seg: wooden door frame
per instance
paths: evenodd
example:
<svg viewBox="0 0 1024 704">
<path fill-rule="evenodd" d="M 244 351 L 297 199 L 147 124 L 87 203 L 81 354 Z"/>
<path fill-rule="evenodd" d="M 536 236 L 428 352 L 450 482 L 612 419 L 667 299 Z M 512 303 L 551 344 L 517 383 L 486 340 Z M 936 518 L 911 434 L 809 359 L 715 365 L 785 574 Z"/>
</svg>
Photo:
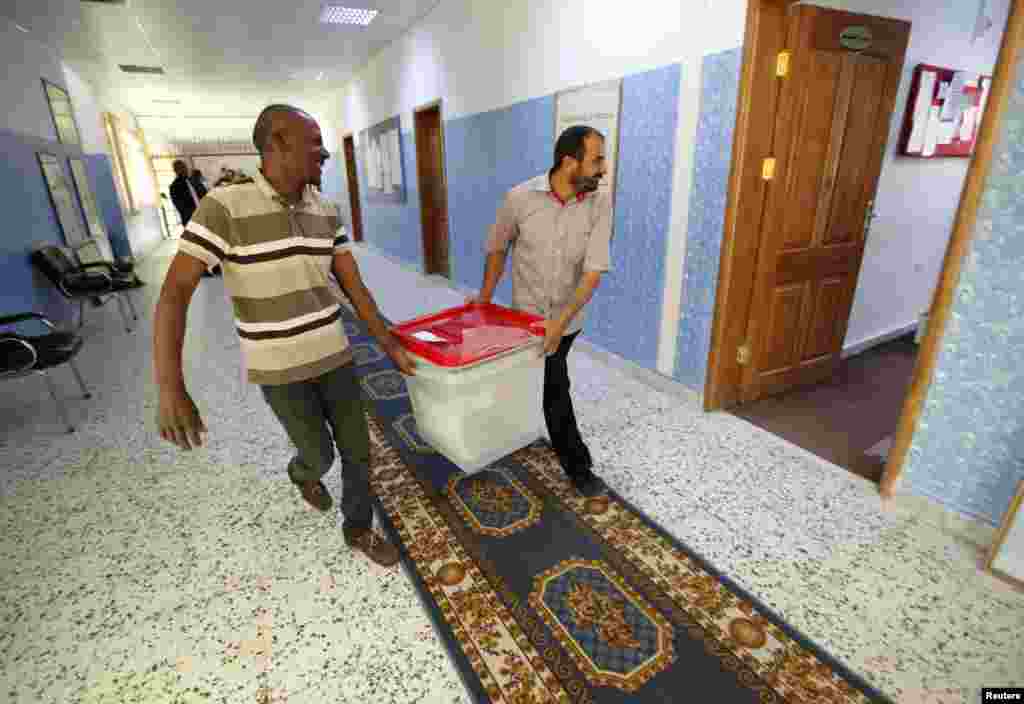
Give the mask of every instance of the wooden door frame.
<svg viewBox="0 0 1024 704">
<path fill-rule="evenodd" d="M 774 120 L 754 119 L 757 115 L 774 114 L 779 92 L 774 75 L 777 54 L 785 47 L 787 8 L 800 0 L 748 0 L 746 24 L 720 264 L 704 398 L 704 411 L 722 410 L 735 405 L 739 399 L 741 370 L 735 351 L 744 343 L 750 314 L 765 189 L 761 174 L 761 160 L 769 155 Z M 904 470 L 904 464 L 921 415 L 934 372 L 940 344 L 948 322 L 959 277 L 972 238 L 978 206 L 991 165 L 992 151 L 1013 82 L 1019 45 L 1024 38 L 1024 0 L 1011 0 L 1010 12 L 993 75 L 990 92 L 943 265 L 939 285 L 932 303 L 928 323 L 894 440 L 880 484 L 882 497 L 893 497 Z"/>
<path fill-rule="evenodd" d="M 437 99 L 413 108 L 413 138 L 415 143 L 417 132 L 416 118 L 421 113 L 437 109 L 438 113 L 441 136 L 440 167 L 441 188 L 445 195 L 445 208 L 447 212 L 447 194 L 448 190 L 445 151 L 444 126 L 444 102 L 442 98 Z M 445 245 L 448 252 L 446 258 L 447 272 L 440 275 L 451 278 L 450 247 L 450 240 Z M 421 236 L 426 239 L 426 231 L 423 226 L 422 205 L 423 191 L 421 183 L 420 187 L 421 209 Z M 417 181 L 420 176 L 420 166 L 417 147 Z M 444 231 L 444 238 L 448 239 L 450 231 Z M 424 240 L 424 253 L 426 250 L 426 244 Z M 424 262 L 424 269 L 426 269 L 427 262 Z M 446 213 L 445 221 L 449 220 Z"/>
<path fill-rule="evenodd" d="M 344 163 L 346 190 L 349 196 L 349 207 L 352 220 L 352 236 L 353 242 L 365 241 L 365 232 L 363 228 L 363 222 L 359 190 L 358 175 L 357 152 L 354 132 L 350 130 L 340 134 L 341 152 Z M 345 146 L 348 139 L 352 140 L 353 171 L 356 175 L 356 194 L 352 193 L 352 183 L 349 182 L 348 157 Z M 353 197 L 358 205 L 358 214 L 352 207 Z M 357 214 L 359 220 L 357 229 L 356 222 Z M 356 237 L 357 231 L 360 237 L 357 241 Z"/>
</svg>

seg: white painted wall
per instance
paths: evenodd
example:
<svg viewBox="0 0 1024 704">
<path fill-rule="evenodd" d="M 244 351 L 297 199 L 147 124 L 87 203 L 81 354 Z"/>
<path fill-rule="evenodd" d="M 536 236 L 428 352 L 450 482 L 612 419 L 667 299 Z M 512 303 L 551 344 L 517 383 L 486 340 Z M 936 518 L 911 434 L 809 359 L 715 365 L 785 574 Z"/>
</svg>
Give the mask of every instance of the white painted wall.
<svg viewBox="0 0 1024 704">
<path fill-rule="evenodd" d="M 741 45 L 746 4 L 745 0 L 649 0 L 640 7 L 626 3 L 595 3 L 582 0 L 510 0 L 500 3 L 482 3 L 471 0 L 444 0 L 403 37 L 378 54 L 343 91 L 342 129 L 357 131 L 397 113 L 409 118 L 416 107 L 443 97 L 446 119 L 493 110 L 573 86 L 621 77 L 682 61 L 697 53 L 709 53 Z"/>
<path fill-rule="evenodd" d="M 623 5 L 572 0 L 514 0 L 494 4 L 460 0 L 444 0 L 406 35 L 377 55 L 344 90 L 343 129 L 358 131 L 398 113 L 411 117 L 414 108 L 442 96 L 446 120 L 481 113 L 573 86 L 612 79 L 657 68 L 686 59 L 696 51 L 707 53 L 736 47 L 741 43 L 746 0 L 647 0 L 628 15 L 629 32 L 623 32 Z"/>
<path fill-rule="evenodd" d="M 41 79 L 46 79 L 58 85 L 65 85 L 64 75 L 59 57 L 50 48 L 17 29 L 14 22 L 0 16 L 0 64 L 5 68 L 0 74 L 0 94 L 3 98 L 4 119 L 0 126 L 9 130 L 22 134 L 50 140 L 56 139 L 56 133 Z"/>
<path fill-rule="evenodd" d="M 929 308 L 937 284 L 970 160 L 960 158 L 924 159 L 895 156 L 913 69 L 919 62 L 985 73 L 992 73 L 1008 14 L 1010 0 L 985 0 L 996 25 L 986 36 L 975 44 L 971 39 L 982 0 L 936 3 L 932 0 L 820 0 L 812 4 L 831 8 L 912 21 L 911 39 L 894 114 L 876 201 L 876 217 L 868 240 L 845 345 L 849 350 L 915 323 L 919 313 Z"/>
</svg>

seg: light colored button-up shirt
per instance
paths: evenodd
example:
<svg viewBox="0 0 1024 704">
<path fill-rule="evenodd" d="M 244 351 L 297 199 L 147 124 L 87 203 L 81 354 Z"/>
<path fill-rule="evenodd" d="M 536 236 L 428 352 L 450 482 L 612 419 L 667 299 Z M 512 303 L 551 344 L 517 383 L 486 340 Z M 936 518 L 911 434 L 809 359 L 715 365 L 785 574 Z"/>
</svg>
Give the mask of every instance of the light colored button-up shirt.
<svg viewBox="0 0 1024 704">
<path fill-rule="evenodd" d="M 585 272 L 605 272 L 610 270 L 610 242 L 612 231 L 612 208 L 609 194 L 598 192 L 583 194 L 563 203 L 551 187 L 549 174 L 542 174 L 510 190 L 490 232 L 486 247 L 487 254 L 506 251 L 512 245 L 513 305 L 517 308 L 551 319 L 559 316 L 572 302 Z M 585 318 L 585 309 L 581 309 L 565 328 L 567 334 L 580 331 Z"/>
</svg>

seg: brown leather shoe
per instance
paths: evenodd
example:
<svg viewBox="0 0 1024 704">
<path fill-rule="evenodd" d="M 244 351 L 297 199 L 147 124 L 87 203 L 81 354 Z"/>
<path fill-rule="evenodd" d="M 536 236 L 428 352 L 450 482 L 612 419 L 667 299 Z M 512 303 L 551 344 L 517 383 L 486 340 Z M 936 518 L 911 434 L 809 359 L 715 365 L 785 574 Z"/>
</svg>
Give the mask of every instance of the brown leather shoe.
<svg viewBox="0 0 1024 704">
<path fill-rule="evenodd" d="M 322 481 L 316 480 L 301 482 L 292 482 L 297 485 L 304 500 L 312 507 L 322 512 L 329 510 L 333 504 L 333 499 Z"/>
<path fill-rule="evenodd" d="M 372 529 L 368 529 L 354 536 L 345 531 L 345 541 L 348 546 L 361 551 L 374 562 L 385 567 L 395 566 L 399 559 L 399 553 L 397 548 L 393 545 L 380 533 Z"/>
</svg>

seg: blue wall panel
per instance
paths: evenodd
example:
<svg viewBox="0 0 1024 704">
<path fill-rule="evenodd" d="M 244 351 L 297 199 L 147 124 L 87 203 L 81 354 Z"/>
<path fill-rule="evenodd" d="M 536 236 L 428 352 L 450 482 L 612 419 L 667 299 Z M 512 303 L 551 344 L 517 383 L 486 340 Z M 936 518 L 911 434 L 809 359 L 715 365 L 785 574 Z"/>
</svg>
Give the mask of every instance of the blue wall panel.
<svg viewBox="0 0 1024 704">
<path fill-rule="evenodd" d="M 741 47 L 704 57 L 701 78 L 702 89 L 694 158 L 684 270 L 684 280 L 674 377 L 699 393 L 704 392 L 722 240 L 742 54 Z"/>
</svg>

